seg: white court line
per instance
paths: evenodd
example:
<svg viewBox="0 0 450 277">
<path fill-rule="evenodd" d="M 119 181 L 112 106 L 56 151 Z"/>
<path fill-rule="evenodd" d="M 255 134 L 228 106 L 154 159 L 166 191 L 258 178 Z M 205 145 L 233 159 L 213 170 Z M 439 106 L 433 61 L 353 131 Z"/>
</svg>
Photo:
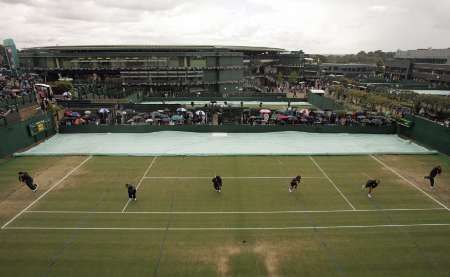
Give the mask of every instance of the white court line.
<svg viewBox="0 0 450 277">
<path fill-rule="evenodd" d="M 342 197 L 348 204 L 353 210 L 357 210 L 356 209 L 352 204 L 342 192 L 332 180 L 319 165 L 310 155 L 309 157 L 311 160 L 322 173 L 335 188 Z"/>
<path fill-rule="evenodd" d="M 311 226 L 265 227 L 168 227 L 170 228 L 164 227 L 24 227 L 8 227 L 5 229 L 18 230 L 111 230 L 134 231 L 199 231 L 218 231 L 261 230 L 294 230 L 327 229 L 355 229 L 378 228 L 389 228 L 412 227 L 443 227 L 450 226 L 450 223 L 437 223 L 433 224 L 399 224 L 377 225 L 346 225 L 324 226 Z"/>
<path fill-rule="evenodd" d="M 345 210 L 303 210 L 281 211 L 171 211 L 173 212 L 165 211 L 143 211 L 125 212 L 128 214 L 290 214 L 313 213 L 345 213 L 352 212 L 350 213 L 361 212 L 378 212 L 401 211 L 432 211 L 447 210 L 443 208 L 426 208 L 410 209 L 404 208 L 406 209 L 377 209 Z M 122 212 L 112 211 L 60 211 L 30 210 L 25 213 L 32 213 L 55 214 L 122 214 Z"/>
<path fill-rule="evenodd" d="M 152 161 L 147 168 L 142 177 L 138 183 L 136 187 L 136 190 L 138 190 L 144 179 L 152 167 L 157 158 L 157 156 L 155 156 L 152 160 Z M 131 200 L 129 198 L 128 200 L 123 208 L 121 212 L 124 213 Z"/>
<path fill-rule="evenodd" d="M 289 179 L 294 177 L 295 176 L 285 177 L 280 176 L 276 177 L 267 177 L 253 176 L 255 177 L 249 176 L 241 176 L 243 177 L 235 176 L 231 176 L 227 177 L 220 177 L 223 179 Z M 162 177 L 158 177 L 154 176 L 156 177 L 146 177 L 143 179 L 212 179 L 212 175 L 211 177 L 198 176 L 200 177 L 185 176 L 187 177 L 177 176 L 170 177 L 166 176 Z M 327 177 L 302 177 L 302 179 L 324 179 Z"/>
<path fill-rule="evenodd" d="M 415 184 L 411 182 L 411 181 L 404 177 L 391 167 L 390 167 L 379 159 L 372 155 L 370 155 L 372 158 L 387 169 L 389 170 L 405 181 L 409 184 L 411 185 L 421 192 L 429 198 L 447 210 L 450 211 L 450 210 L 447 206 L 442 203 L 426 192 Z"/>
<path fill-rule="evenodd" d="M 93 157 L 91 156 L 87 158 L 77 166 L 69 172 L 61 179 L 42 194 L 25 208 L 16 215 L 2 226 L 1 229 L 3 229 L 11 223 L 26 211 L 30 208 L 41 199 L 45 196 L 57 186 L 64 181 L 72 174 Z"/>
</svg>

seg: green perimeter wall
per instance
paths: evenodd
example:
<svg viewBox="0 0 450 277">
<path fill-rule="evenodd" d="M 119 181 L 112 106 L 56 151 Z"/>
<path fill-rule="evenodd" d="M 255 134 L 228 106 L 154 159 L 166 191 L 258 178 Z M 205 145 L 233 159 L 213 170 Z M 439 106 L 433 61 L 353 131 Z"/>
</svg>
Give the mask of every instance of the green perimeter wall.
<svg viewBox="0 0 450 277">
<path fill-rule="evenodd" d="M 143 102 L 162 101 L 190 101 L 195 103 L 197 101 L 241 101 L 270 102 L 286 102 L 290 101 L 292 102 L 307 101 L 304 99 L 300 99 L 288 98 L 284 96 L 274 97 L 269 97 L 228 97 L 227 98 L 221 97 L 177 97 L 173 98 L 151 97 L 143 97 Z"/>
<path fill-rule="evenodd" d="M 407 137 L 423 145 L 437 150 L 450 156 L 450 128 L 447 128 L 429 120 L 418 116 L 414 116 L 407 119 L 414 121 L 413 127 L 409 128 L 398 124 L 398 133 L 400 136 Z"/>
<path fill-rule="evenodd" d="M 51 116 L 47 115 L 40 115 L 18 123 L 0 126 L 0 157 L 4 157 L 12 154 L 18 151 L 18 150 L 26 148 L 36 143 L 41 141 L 50 136 L 56 133 L 53 128 L 49 131 L 41 133 L 34 137 L 31 136 L 29 130 L 28 125 L 43 120 L 50 120 L 54 127 L 54 122 Z"/>
<path fill-rule="evenodd" d="M 345 110 L 343 106 L 337 103 L 332 99 L 326 97 L 311 93 L 309 93 L 308 98 L 308 102 L 314 106 L 322 110 L 327 110 L 340 111 Z"/>
<path fill-rule="evenodd" d="M 143 133 L 163 131 L 205 132 L 216 132 L 239 133 L 257 133 L 272 132 L 295 131 L 318 133 L 355 133 L 378 134 L 396 134 L 396 126 L 369 127 L 335 126 L 328 125 L 318 126 L 299 125 L 293 126 L 281 126 L 277 125 L 269 126 L 226 125 L 215 126 L 203 125 L 190 125 L 168 126 L 138 125 L 80 125 L 82 126 L 60 127 L 60 133 Z"/>
</svg>

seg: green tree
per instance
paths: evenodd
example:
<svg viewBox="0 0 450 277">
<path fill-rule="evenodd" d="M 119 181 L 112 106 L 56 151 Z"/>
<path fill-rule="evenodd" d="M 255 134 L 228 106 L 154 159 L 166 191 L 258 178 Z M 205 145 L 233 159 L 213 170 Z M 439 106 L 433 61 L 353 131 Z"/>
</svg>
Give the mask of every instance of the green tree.
<svg viewBox="0 0 450 277">
<path fill-rule="evenodd" d="M 283 74 L 280 72 L 278 72 L 276 79 L 278 83 L 282 83 L 284 79 L 283 78 Z"/>
<path fill-rule="evenodd" d="M 294 84 L 292 83 L 296 83 L 299 77 L 299 73 L 297 71 L 293 71 L 289 74 L 288 79 L 289 83 Z"/>
<path fill-rule="evenodd" d="M 61 94 L 67 91 L 73 91 L 74 88 L 72 83 L 69 81 L 56 81 L 52 84 L 51 85 L 52 89 L 55 94 Z"/>
</svg>

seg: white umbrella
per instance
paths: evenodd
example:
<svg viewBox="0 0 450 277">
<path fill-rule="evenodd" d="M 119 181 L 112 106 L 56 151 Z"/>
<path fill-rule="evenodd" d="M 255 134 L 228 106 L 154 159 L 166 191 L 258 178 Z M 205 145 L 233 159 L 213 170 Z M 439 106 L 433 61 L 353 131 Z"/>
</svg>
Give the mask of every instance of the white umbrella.
<svg viewBox="0 0 450 277">
<path fill-rule="evenodd" d="M 86 115 L 90 115 L 91 113 L 92 112 L 88 110 L 83 113 Z"/>
<path fill-rule="evenodd" d="M 146 123 L 150 123 L 153 122 L 153 119 L 146 119 L 145 121 Z"/>
<path fill-rule="evenodd" d="M 300 113 L 307 115 L 309 115 L 309 110 L 307 109 L 302 109 L 301 111 L 300 109 Z"/>
<path fill-rule="evenodd" d="M 71 93 L 67 91 L 62 94 L 62 95 L 68 97 L 66 96 L 71 96 Z"/>
<path fill-rule="evenodd" d="M 261 109 L 259 112 L 263 114 L 270 114 L 271 112 L 271 110 L 265 109 Z"/>
<path fill-rule="evenodd" d="M 203 111 L 199 110 L 194 113 L 199 116 L 203 116 L 207 114 Z"/>
<path fill-rule="evenodd" d="M 109 113 L 110 111 L 106 108 L 101 108 L 99 111 L 99 113 Z"/>
<path fill-rule="evenodd" d="M 187 110 L 185 108 L 181 107 L 179 109 L 178 107 L 176 111 L 179 112 L 186 112 Z"/>
</svg>

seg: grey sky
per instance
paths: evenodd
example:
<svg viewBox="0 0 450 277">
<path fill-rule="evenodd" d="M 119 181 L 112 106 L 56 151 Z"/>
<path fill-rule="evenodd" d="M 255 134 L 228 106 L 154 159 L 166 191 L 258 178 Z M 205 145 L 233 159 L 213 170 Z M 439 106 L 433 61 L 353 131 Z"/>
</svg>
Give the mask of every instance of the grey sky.
<svg viewBox="0 0 450 277">
<path fill-rule="evenodd" d="M 352 53 L 361 50 L 388 50 L 426 48 L 450 48 L 450 0 L 278 0 L 274 1 L 262 0 L 184 0 L 78 0 L 74 1 L 58 0 L 0 0 L 0 11 L 2 11 L 2 26 L 0 30 L 0 38 L 12 37 L 19 48 L 54 45 L 119 44 L 211 44 L 264 46 L 285 48 L 291 50 L 302 49 L 308 53 Z"/>
</svg>

